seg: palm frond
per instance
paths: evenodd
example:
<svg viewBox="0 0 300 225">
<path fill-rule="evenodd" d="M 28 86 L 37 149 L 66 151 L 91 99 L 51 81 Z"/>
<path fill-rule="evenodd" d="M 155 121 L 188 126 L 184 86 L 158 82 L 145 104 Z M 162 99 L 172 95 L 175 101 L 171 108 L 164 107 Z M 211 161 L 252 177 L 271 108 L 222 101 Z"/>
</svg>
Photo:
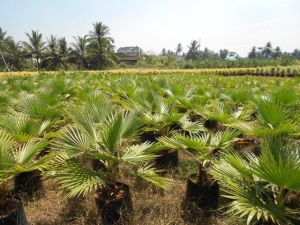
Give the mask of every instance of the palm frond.
<svg viewBox="0 0 300 225">
<path fill-rule="evenodd" d="M 6 170 L 12 167 L 15 163 L 11 150 L 11 148 L 13 148 L 17 146 L 17 144 L 11 135 L 10 135 L 5 132 L 0 130 L 0 171 L 5 173 Z"/>
<path fill-rule="evenodd" d="M 253 173 L 262 179 L 263 179 L 282 188 L 291 190 L 300 191 L 300 168 L 299 149 L 295 150 L 276 142 L 278 144 L 272 146 L 265 144 L 263 146 L 261 155 L 259 156 L 259 160 L 257 160 L 252 156 L 248 154 L 248 160 L 251 162 Z M 273 149 L 270 149 L 271 146 Z"/>
<path fill-rule="evenodd" d="M 192 133 L 196 133 L 206 131 L 206 129 L 203 125 L 202 123 L 198 122 L 193 122 L 188 119 L 187 115 L 186 115 L 181 118 L 180 118 L 179 122 L 183 130 L 187 131 L 192 134 Z"/>
<path fill-rule="evenodd" d="M 25 143 L 15 150 L 13 152 L 16 163 L 20 165 L 25 165 L 27 164 L 35 158 L 48 144 L 46 141 L 40 141 L 36 142 L 34 141 L 30 141 L 26 143 Z"/>
<path fill-rule="evenodd" d="M 128 163 L 135 164 L 135 165 L 138 164 L 142 163 L 147 162 L 157 157 L 157 155 L 150 152 L 149 149 L 154 145 L 148 142 L 137 145 L 135 145 L 131 146 L 126 149 L 125 148 L 125 152 L 121 158 L 120 156 L 120 160 L 121 160 Z"/>
<path fill-rule="evenodd" d="M 137 175 L 143 179 L 151 183 L 160 188 L 165 189 L 170 189 L 172 185 L 172 180 L 168 178 L 159 176 L 158 174 L 159 170 L 157 170 L 152 167 L 148 165 L 144 165 L 146 166 L 140 167 L 137 171 Z"/>
<path fill-rule="evenodd" d="M 107 183 L 107 179 L 105 175 L 100 171 L 94 171 L 88 168 L 83 166 L 74 159 L 69 159 L 68 155 L 64 153 L 60 153 L 55 159 L 52 164 L 52 169 L 49 174 L 50 174 L 52 178 L 60 184 L 61 188 L 66 190 L 68 197 L 73 197 L 82 195 L 84 196 L 95 191 L 99 188 L 103 187 Z"/>
<path fill-rule="evenodd" d="M 82 132 L 77 128 L 69 125 L 65 127 L 60 130 L 58 136 L 52 144 L 55 149 L 61 150 L 61 149 L 66 151 L 71 155 L 76 155 L 89 150 L 92 146 L 93 142 L 90 140 L 86 134 Z"/>
</svg>

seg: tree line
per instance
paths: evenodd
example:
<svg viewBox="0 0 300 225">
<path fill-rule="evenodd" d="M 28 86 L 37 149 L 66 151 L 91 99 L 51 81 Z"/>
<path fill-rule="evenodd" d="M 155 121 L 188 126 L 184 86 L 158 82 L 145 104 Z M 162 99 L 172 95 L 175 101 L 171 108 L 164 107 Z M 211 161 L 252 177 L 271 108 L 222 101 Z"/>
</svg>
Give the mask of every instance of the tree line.
<svg viewBox="0 0 300 225">
<path fill-rule="evenodd" d="M 215 59 L 224 60 L 231 56 L 230 55 L 234 53 L 236 59 L 241 58 L 235 52 L 231 52 L 227 49 L 222 49 L 217 53 L 211 50 L 206 47 L 202 51 L 200 48 L 200 42 L 196 40 L 193 40 L 188 47 L 188 52 L 181 55 L 184 56 L 185 60 L 193 60 L 191 61 L 210 59 Z M 278 59 L 283 57 L 287 57 L 296 59 L 300 59 L 300 50 L 296 49 L 292 53 L 287 52 L 283 52 L 279 46 L 273 48 L 272 43 L 268 41 L 264 47 L 258 47 L 253 46 L 247 57 L 249 59 Z M 175 51 L 163 49 L 162 50 L 160 55 L 162 56 L 171 55 L 176 56 L 181 54 L 183 48 L 181 42 L 176 46 Z"/>
<path fill-rule="evenodd" d="M 87 35 L 74 37 L 73 43 L 68 43 L 64 37 L 57 37 L 52 35 L 46 39 L 38 30 L 32 30 L 26 34 L 27 40 L 17 42 L 11 37 L 0 27 L 0 70 L 14 71 L 27 70 L 57 70 L 61 69 L 66 70 L 74 69 L 83 70 L 95 70 L 115 66 L 119 61 L 114 52 L 114 41 L 110 34 L 110 28 L 101 22 L 96 22 Z M 202 67 L 206 68 L 223 67 L 235 67 L 275 65 L 279 63 L 280 65 L 291 64 L 291 60 L 300 59 L 300 50 L 296 49 L 292 52 L 284 52 L 278 47 L 273 48 L 271 42 L 266 43 L 265 47 L 253 47 L 246 58 L 241 58 L 236 54 L 226 49 L 221 49 L 218 53 L 206 48 L 201 50 L 199 41 L 193 40 L 188 47 L 188 51 L 184 54 L 181 42 L 176 46 L 175 51 L 163 49 L 160 56 L 149 55 L 141 57 L 136 66 L 166 66 L 188 68 L 197 68 Z M 228 59 L 232 59 L 232 55 L 237 62 L 228 61 Z"/>
<path fill-rule="evenodd" d="M 62 69 L 66 70 L 71 69 L 102 69 L 113 65 L 116 60 L 116 57 L 114 53 L 114 41 L 110 34 L 109 27 L 101 22 L 96 22 L 93 26 L 93 28 L 87 35 L 74 37 L 74 41 L 69 44 L 63 36 L 59 38 L 53 35 L 45 40 L 43 35 L 37 29 L 25 34 L 28 40 L 17 42 L 4 31 L 0 28 L 0 69 L 11 70 L 28 70 L 32 69 L 41 70 L 55 70 Z"/>
</svg>

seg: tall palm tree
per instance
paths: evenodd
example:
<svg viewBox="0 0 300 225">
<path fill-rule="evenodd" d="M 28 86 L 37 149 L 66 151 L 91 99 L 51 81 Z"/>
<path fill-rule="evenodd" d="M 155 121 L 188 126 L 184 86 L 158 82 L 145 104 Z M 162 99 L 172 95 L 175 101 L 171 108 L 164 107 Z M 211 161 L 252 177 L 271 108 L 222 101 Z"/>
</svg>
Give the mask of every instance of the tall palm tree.
<svg viewBox="0 0 300 225">
<path fill-rule="evenodd" d="M 15 70 L 22 71 L 25 65 L 25 56 L 21 42 L 17 42 L 17 44 L 14 40 L 10 40 L 12 41 L 9 41 L 9 52 L 7 60 L 8 63 L 7 63 L 10 67 L 11 70 Z"/>
<path fill-rule="evenodd" d="M 96 41 L 97 42 L 100 44 L 113 44 L 114 42 L 113 38 L 108 35 L 110 35 L 110 31 L 108 26 L 107 26 L 101 22 L 95 22 L 97 23 L 93 24 L 93 30 L 89 32 L 89 40 L 92 42 Z M 106 42 L 108 43 L 105 43 Z"/>
<path fill-rule="evenodd" d="M 3 54 L 4 51 L 7 50 L 7 45 L 10 40 L 11 40 L 11 37 L 7 36 L 7 32 L 3 31 L 1 27 L 0 28 L 0 55 L 2 59 L 7 70 L 10 71 L 6 61 Z"/>
<path fill-rule="evenodd" d="M 47 42 L 47 58 L 46 56 L 45 61 L 47 68 L 52 69 L 57 69 L 59 63 L 58 50 L 58 42 L 57 38 L 53 35 L 51 35 L 49 40 Z"/>
<path fill-rule="evenodd" d="M 73 50 L 72 54 L 73 53 L 76 63 L 78 63 L 78 68 L 80 69 L 84 68 L 86 63 L 87 57 L 87 48 L 88 42 L 87 35 L 81 37 L 80 36 L 74 37 L 75 41 L 76 42 L 72 43 Z"/>
<path fill-rule="evenodd" d="M 93 24 L 93 29 L 89 34 L 89 43 L 88 47 L 90 55 L 90 63 L 92 66 L 92 68 L 98 68 L 102 69 L 108 66 L 113 64 L 116 58 L 114 54 L 113 48 L 114 48 L 113 44 L 114 42 L 113 38 L 109 36 L 110 34 L 109 28 L 101 22 L 96 22 L 98 23 Z"/>
<path fill-rule="evenodd" d="M 32 30 L 31 33 L 26 33 L 26 35 L 28 38 L 28 42 L 23 42 L 25 50 L 30 56 L 32 60 L 34 60 L 36 64 L 38 70 L 40 69 L 40 65 L 44 50 L 45 50 L 45 44 L 42 39 L 42 34 L 37 31 Z"/>
<path fill-rule="evenodd" d="M 271 58 L 274 50 L 273 50 L 271 42 L 267 42 L 265 47 L 262 49 L 261 53 L 264 58 Z"/>
<path fill-rule="evenodd" d="M 198 41 L 194 40 L 193 40 L 190 45 L 191 46 L 188 46 L 189 49 L 186 56 L 186 59 L 195 60 L 198 58 L 199 58 L 200 44 Z"/>
<path fill-rule="evenodd" d="M 176 48 L 176 55 L 178 55 L 182 52 L 183 48 L 181 43 L 178 43 L 177 47 Z"/>
<path fill-rule="evenodd" d="M 67 70 L 69 66 L 69 61 L 71 50 L 72 49 L 68 47 L 68 44 L 65 38 L 63 37 L 58 40 L 58 44 L 59 50 L 58 48 L 59 57 L 59 61 L 64 70 Z"/>
</svg>

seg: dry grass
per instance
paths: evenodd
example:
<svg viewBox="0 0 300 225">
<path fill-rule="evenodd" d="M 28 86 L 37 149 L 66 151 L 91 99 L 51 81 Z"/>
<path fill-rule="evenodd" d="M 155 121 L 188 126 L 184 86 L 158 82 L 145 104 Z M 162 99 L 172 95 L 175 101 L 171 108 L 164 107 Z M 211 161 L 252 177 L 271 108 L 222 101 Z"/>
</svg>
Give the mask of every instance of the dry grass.
<svg viewBox="0 0 300 225">
<path fill-rule="evenodd" d="M 142 182 L 134 180 L 127 180 L 126 182 L 131 188 L 131 192 L 134 210 L 134 225 L 226 225 L 226 218 L 222 218 L 221 213 L 214 212 L 211 216 L 204 215 L 198 207 L 190 207 L 186 211 L 183 202 L 185 194 L 186 184 L 185 179 L 178 177 L 178 171 L 177 170 L 176 180 L 172 189 L 168 191 L 160 191 Z M 63 194 L 52 181 L 44 181 L 44 187 L 43 196 L 31 202 L 25 203 L 25 209 L 28 219 L 32 225 L 66 225 L 70 224 L 75 225 L 102 225 L 99 221 L 96 207 L 92 195 L 86 198 L 66 199 Z M 167 175 L 172 177 L 172 174 Z M 181 171 L 179 174 L 185 172 Z"/>
</svg>

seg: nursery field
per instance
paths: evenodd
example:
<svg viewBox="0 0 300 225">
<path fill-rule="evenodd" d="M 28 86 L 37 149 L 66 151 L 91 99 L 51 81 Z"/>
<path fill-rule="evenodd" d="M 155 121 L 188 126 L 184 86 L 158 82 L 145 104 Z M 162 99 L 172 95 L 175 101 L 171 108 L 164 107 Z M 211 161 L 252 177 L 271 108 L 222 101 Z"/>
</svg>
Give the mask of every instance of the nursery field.
<svg viewBox="0 0 300 225">
<path fill-rule="evenodd" d="M 0 73 L 0 225 L 110 225 L 114 224 L 151 225 L 225 225 L 229 224 L 282 225 L 300 225 L 300 73 L 299 67 L 258 68 L 199 70 L 121 70 L 81 72 L 42 72 Z"/>
</svg>

